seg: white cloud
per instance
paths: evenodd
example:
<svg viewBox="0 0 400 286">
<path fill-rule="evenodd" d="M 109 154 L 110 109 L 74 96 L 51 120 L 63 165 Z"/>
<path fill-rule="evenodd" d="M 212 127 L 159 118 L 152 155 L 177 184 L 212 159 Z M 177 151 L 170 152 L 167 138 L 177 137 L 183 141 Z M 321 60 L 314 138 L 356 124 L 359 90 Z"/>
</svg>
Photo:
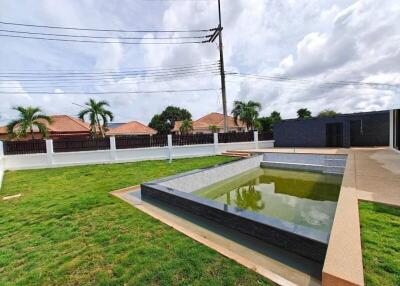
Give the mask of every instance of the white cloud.
<svg viewBox="0 0 400 286">
<path fill-rule="evenodd" d="M 342 88 L 317 88 L 319 82 L 349 80 L 353 81 L 399 83 L 400 73 L 400 25 L 400 2 L 396 0 L 345 0 L 329 1 L 309 0 L 275 1 L 253 0 L 222 0 L 224 32 L 224 50 L 227 71 L 231 71 L 300 78 L 308 81 L 277 82 L 258 80 L 246 80 L 233 76 L 227 76 L 228 105 L 235 99 L 258 100 L 264 105 L 263 115 L 277 109 L 286 117 L 295 116 L 296 109 L 307 106 L 315 113 L 328 107 L 343 112 L 383 109 L 400 105 L 396 90 L 378 90 L 349 86 Z M 160 3 L 156 1 L 79 1 L 25 0 L 23 6 L 19 1 L 3 0 L 2 4 L 8 15 L 0 15 L 4 19 L 17 22 L 28 22 L 54 25 L 130 29 L 194 29 L 215 27 L 218 22 L 216 1 L 174 1 Z M 2 39 L 0 50 L 1 72 L 13 69 L 84 69 L 92 72 L 107 69 L 119 70 L 131 67 L 155 66 L 160 67 L 210 62 L 218 59 L 218 49 L 216 44 L 179 46 L 147 45 L 142 46 L 115 44 L 103 45 L 58 43 L 16 39 Z M 138 83 L 138 78 L 130 76 L 116 80 L 107 80 L 100 86 L 91 86 L 90 81 L 82 83 L 86 87 L 62 87 L 59 92 L 53 88 L 47 89 L 50 95 L 28 94 L 32 90 L 27 83 L 17 82 L 17 89 L 27 93 L 19 96 L 1 94 L 0 119 L 3 123 L 14 115 L 9 109 L 12 104 L 32 104 L 41 106 L 48 112 L 74 114 L 80 109 L 71 102 L 83 104 L 90 95 L 72 94 L 62 94 L 68 91 L 127 91 L 173 89 L 219 88 L 219 77 L 182 78 L 171 82 L 154 81 Z M 196 118 L 211 111 L 221 111 L 221 100 L 218 90 L 204 93 L 170 94 L 121 94 L 93 96 L 110 101 L 118 122 L 135 119 L 148 122 L 153 114 L 162 110 L 166 105 L 173 104 L 188 108 Z"/>
</svg>

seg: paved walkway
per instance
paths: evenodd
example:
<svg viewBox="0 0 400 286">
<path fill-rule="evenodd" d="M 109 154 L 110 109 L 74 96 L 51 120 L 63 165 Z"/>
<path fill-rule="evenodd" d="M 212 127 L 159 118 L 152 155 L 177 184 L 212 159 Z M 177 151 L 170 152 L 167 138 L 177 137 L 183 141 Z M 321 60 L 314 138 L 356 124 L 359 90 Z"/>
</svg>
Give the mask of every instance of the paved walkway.
<svg viewBox="0 0 400 286">
<path fill-rule="evenodd" d="M 400 153 L 387 149 L 381 150 L 358 150 L 354 151 L 356 180 L 356 185 L 359 199 L 364 200 L 383 203 L 396 206 L 400 206 Z"/>
<path fill-rule="evenodd" d="M 348 149 L 328 148 L 265 148 L 267 149 L 247 150 L 254 152 L 273 152 L 296 153 L 340 154 L 347 154 L 352 153 L 355 161 L 355 183 L 359 199 L 369 201 L 382 203 L 396 206 L 400 206 L 400 153 L 388 148 L 352 148 Z"/>
</svg>

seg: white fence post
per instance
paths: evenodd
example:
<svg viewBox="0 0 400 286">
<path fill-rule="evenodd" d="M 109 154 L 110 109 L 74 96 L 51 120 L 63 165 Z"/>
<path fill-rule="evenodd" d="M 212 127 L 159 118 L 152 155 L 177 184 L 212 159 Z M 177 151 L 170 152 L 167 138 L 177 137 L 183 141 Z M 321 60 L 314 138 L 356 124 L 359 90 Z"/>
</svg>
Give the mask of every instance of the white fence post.
<svg viewBox="0 0 400 286">
<path fill-rule="evenodd" d="M 110 146 L 111 160 L 116 161 L 116 143 L 115 136 L 110 136 L 109 138 L 110 142 Z"/>
<path fill-rule="evenodd" d="M 259 147 L 258 132 L 259 131 L 254 131 L 254 138 L 255 148 L 258 149 Z"/>
<path fill-rule="evenodd" d="M 218 138 L 218 133 L 213 133 L 214 139 L 213 137 L 214 143 L 214 151 L 215 155 L 219 154 L 218 145 L 219 145 Z"/>
<path fill-rule="evenodd" d="M 53 140 L 51 139 L 47 139 L 46 141 L 45 139 L 46 145 L 46 151 L 48 164 L 51 166 L 53 163 L 53 152 L 54 154 L 53 145 Z"/>
<path fill-rule="evenodd" d="M 0 158 L 4 157 L 4 152 L 3 141 L 0 141 Z"/>
<path fill-rule="evenodd" d="M 169 134 L 167 136 L 168 145 L 169 157 L 169 161 L 171 164 L 172 160 L 173 155 L 172 157 L 173 149 L 172 136 L 173 135 Z"/>
<path fill-rule="evenodd" d="M 3 141 L 0 141 L 0 189 L 1 191 L 3 177 L 4 173 L 4 164 L 3 160 L 4 154 Z"/>
</svg>

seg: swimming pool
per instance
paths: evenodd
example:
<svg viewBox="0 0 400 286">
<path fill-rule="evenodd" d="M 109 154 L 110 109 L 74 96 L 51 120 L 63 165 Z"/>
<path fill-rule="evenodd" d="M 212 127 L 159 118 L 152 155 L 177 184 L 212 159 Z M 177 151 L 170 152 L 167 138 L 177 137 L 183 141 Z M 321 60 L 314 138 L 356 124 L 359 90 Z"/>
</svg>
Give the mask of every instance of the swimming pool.
<svg viewBox="0 0 400 286">
<path fill-rule="evenodd" d="M 274 154 L 271 158 L 265 154 L 209 168 L 190 172 L 149 182 L 141 185 L 141 195 L 143 200 L 158 200 L 213 221 L 264 241 L 278 246 L 318 262 L 322 263 L 325 257 L 342 178 L 340 172 L 343 168 L 346 157 L 333 155 L 295 154 L 284 154 L 280 157 Z M 272 157 L 277 161 L 270 161 Z"/>
</svg>

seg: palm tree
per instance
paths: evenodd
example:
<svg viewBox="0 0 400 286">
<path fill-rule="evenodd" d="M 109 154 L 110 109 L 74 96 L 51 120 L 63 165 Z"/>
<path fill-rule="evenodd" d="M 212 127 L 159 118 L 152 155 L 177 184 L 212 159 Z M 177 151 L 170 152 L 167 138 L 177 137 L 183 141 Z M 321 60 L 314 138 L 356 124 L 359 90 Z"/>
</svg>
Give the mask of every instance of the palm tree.
<svg viewBox="0 0 400 286">
<path fill-rule="evenodd" d="M 217 126 L 215 125 L 211 125 L 207 128 L 213 133 L 218 133 L 218 129 L 219 130 Z"/>
<path fill-rule="evenodd" d="M 257 123 L 258 116 L 261 109 L 261 104 L 257 102 L 251 101 L 246 102 L 238 101 L 234 101 L 234 107 L 231 113 L 233 114 L 235 124 L 238 125 L 238 120 L 242 121 L 246 126 L 248 130 L 253 130 Z"/>
<path fill-rule="evenodd" d="M 19 118 L 10 122 L 7 126 L 8 133 L 11 138 L 15 138 L 26 137 L 28 133 L 28 131 L 31 136 L 32 140 L 34 139 L 34 127 L 37 127 L 43 138 L 48 138 L 48 129 L 45 123 L 52 124 L 52 119 L 48 116 L 42 113 L 41 108 L 29 106 L 27 107 L 18 106 L 13 108 L 15 110 L 19 112 Z"/>
<path fill-rule="evenodd" d="M 77 114 L 79 118 L 84 121 L 86 115 L 88 115 L 90 122 L 91 132 L 93 136 L 96 136 L 98 130 L 103 138 L 105 137 L 105 133 L 107 129 L 108 122 L 113 120 L 114 117 L 112 112 L 104 108 L 111 105 L 106 101 L 99 101 L 97 102 L 92 98 L 84 104 L 88 107 Z"/>
<path fill-rule="evenodd" d="M 191 131 L 193 130 L 193 124 L 192 120 L 186 119 L 184 120 L 183 120 L 179 129 L 180 133 L 183 134 L 187 134 Z"/>
</svg>

